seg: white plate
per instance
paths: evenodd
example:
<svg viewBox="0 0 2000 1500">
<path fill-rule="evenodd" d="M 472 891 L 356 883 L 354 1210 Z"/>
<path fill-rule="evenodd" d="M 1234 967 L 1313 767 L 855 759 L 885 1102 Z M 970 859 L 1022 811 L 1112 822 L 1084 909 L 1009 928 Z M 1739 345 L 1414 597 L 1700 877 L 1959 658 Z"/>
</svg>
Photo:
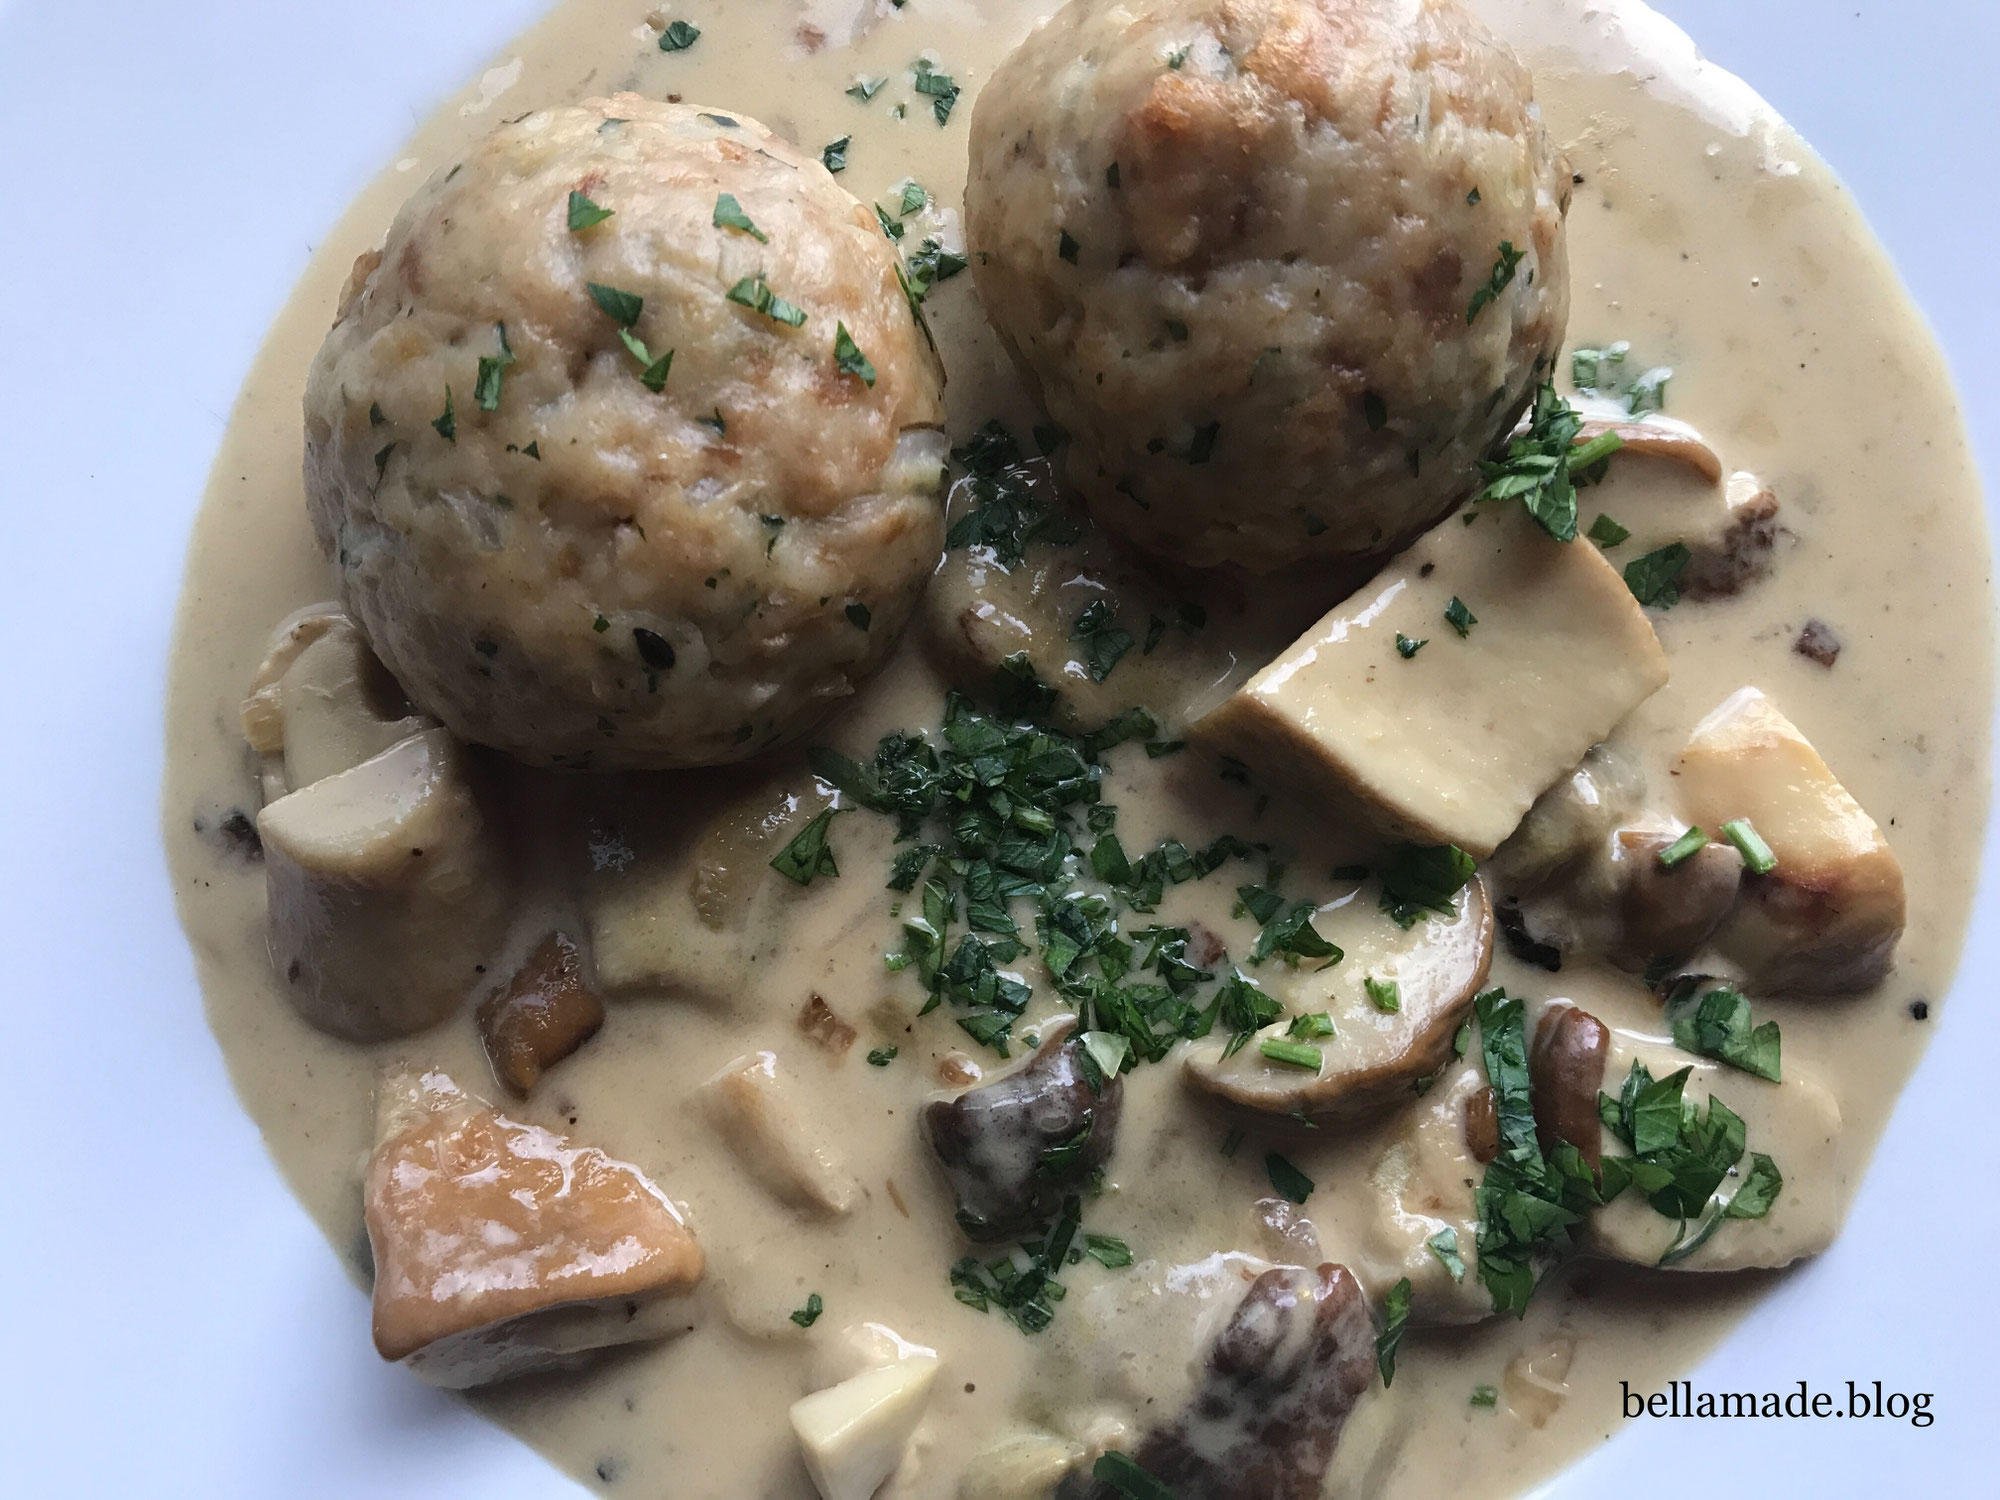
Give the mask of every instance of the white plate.
<svg viewBox="0 0 2000 1500">
<path fill-rule="evenodd" d="M 187 528 L 239 380 L 314 242 L 412 127 L 541 9 L 541 0 L 191 0 L 170 7 L 88 0 L 0 0 L 0 511 L 12 574 L 1 591 L 0 989 L 11 1140 L 0 1235 L 5 1340 L 0 1379 L 0 1475 L 21 1496 L 506 1499 L 579 1493 L 511 1439 L 374 1357 L 364 1303 L 280 1183 L 229 1090 L 175 919 L 156 830 L 165 656 Z M 1939 1039 L 1906 1094 L 1837 1247 L 1781 1283 L 1694 1378 L 1707 1389 L 1842 1388 L 1848 1379 L 1934 1394 L 1930 1429 L 1889 1421 L 1638 1422 L 1552 1487 L 1560 1495 L 1991 1493 L 1992 1332 L 2000 1326 L 2000 1285 L 1985 1263 L 2000 1235 L 1991 1104 L 2000 931 L 1992 900 L 2000 840 L 1990 836 L 1979 923 Z M 1989 61 L 2000 49 L 2000 7 L 1987 0 L 1664 0 L 1663 6 L 1798 125 L 1856 190 L 1955 359 L 1981 454 L 1995 456 L 2000 215 L 1990 155 L 2000 124 Z M 609 25 L 644 11 L 641 0 L 604 0 Z"/>
</svg>

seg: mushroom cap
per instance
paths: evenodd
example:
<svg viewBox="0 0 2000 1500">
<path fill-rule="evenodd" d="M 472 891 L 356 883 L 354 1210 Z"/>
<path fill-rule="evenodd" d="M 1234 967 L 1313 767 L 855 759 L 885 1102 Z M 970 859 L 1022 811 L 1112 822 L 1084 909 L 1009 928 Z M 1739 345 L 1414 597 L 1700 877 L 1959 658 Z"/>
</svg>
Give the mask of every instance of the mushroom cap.
<svg viewBox="0 0 2000 1500">
<path fill-rule="evenodd" d="M 1564 218 L 1571 182 L 1536 110 L 1527 70 L 1454 0 L 1077 0 L 1056 13 L 1001 63 L 973 109 L 965 227 L 982 300 L 1003 341 L 1068 439 L 1064 473 L 1104 523 L 1146 548 L 1194 565 L 1236 563 L 1256 570 L 1391 551 L 1451 509 L 1475 479 L 1474 461 L 1509 430 L 1560 347 L 1569 310 Z"/>
<path fill-rule="evenodd" d="M 1428 912 L 1406 931 L 1360 898 L 1315 919 L 1315 927 L 1344 953 L 1343 961 L 1315 977 L 1318 987 L 1294 990 L 1291 1006 L 1300 1014 L 1326 1010 L 1336 1032 L 1322 1044 L 1323 1063 L 1317 1074 L 1262 1056 L 1256 1038 L 1226 1057 L 1227 1040 L 1215 1036 L 1190 1048 L 1183 1066 L 1187 1083 L 1230 1104 L 1268 1116 L 1343 1123 L 1377 1115 L 1407 1099 L 1412 1083 L 1438 1071 L 1451 1059 L 1454 1036 L 1488 972 L 1494 945 L 1493 906 L 1482 877 L 1475 876 L 1449 915 Z M 1396 981 L 1399 1009 L 1385 1012 L 1366 994 L 1365 978 Z M 1280 1024 L 1263 1035 L 1283 1035 Z"/>
<path fill-rule="evenodd" d="M 382 250 L 363 257 L 310 373 L 305 405 L 306 490 L 317 538 L 338 566 L 342 596 L 375 650 L 417 704 L 466 738 L 547 766 L 667 768 L 738 760 L 804 731 L 886 661 L 941 548 L 942 371 L 899 281 L 900 261 L 874 220 L 820 165 L 748 117 L 621 96 L 532 113 L 495 131 L 417 192 L 396 217 Z M 575 192 L 612 216 L 573 229 Z M 839 362 L 841 328 L 871 367 Z"/>
</svg>

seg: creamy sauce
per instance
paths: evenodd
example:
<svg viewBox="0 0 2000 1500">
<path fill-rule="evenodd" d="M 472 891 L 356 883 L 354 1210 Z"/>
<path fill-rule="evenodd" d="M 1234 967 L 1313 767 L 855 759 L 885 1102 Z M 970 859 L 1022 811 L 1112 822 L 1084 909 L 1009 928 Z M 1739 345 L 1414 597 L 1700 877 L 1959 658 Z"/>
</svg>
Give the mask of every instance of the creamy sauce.
<svg viewBox="0 0 2000 1500">
<path fill-rule="evenodd" d="M 1054 1327 L 1034 1339 L 954 1301 L 945 1271 L 965 1250 L 916 1119 L 947 1058 L 997 1062 L 880 963 L 898 934 L 880 878 L 892 853 L 888 821 L 859 811 L 837 821 L 841 879 L 798 889 L 767 877 L 724 931 L 660 960 L 615 912 L 685 899 L 688 841 L 712 820 L 719 795 L 743 795 L 746 817 L 811 782 L 792 760 L 771 781 L 589 783 L 517 775 L 514 800 L 538 877 L 498 976 L 554 925 L 598 927 L 599 965 L 624 934 L 636 972 L 688 977 L 675 996 L 618 995 L 605 1030 L 508 1111 L 638 1163 L 683 1207 L 710 1260 L 692 1334 L 611 1355 L 582 1375 L 533 1378 L 469 1398 L 571 1473 L 612 1493 L 811 1497 L 785 1418 L 792 1400 L 856 1368 L 847 1331 L 878 1321 L 942 1357 L 928 1413 L 886 1496 L 951 1496 L 975 1454 L 1038 1424 L 1128 1440 L 1145 1411 L 1102 1398 L 1109 1365 L 1150 1372 L 1161 1410 L 1181 1398 L 1201 1332 L 1183 1320 L 1117 1309 L 1222 1251 L 1272 1255 L 1251 1214 L 1267 1189 L 1259 1139 L 1224 1157 L 1220 1118 L 1191 1107 L 1173 1061 L 1131 1074 L 1107 1193 L 1088 1204 L 1086 1228 L 1125 1237 L 1142 1261 L 1129 1272 L 1073 1267 Z M 1843 191 L 1795 137 L 1634 30 L 1648 67 L 1618 71 L 1624 34 L 1573 0 L 1491 0 L 1482 10 L 1535 66 L 1541 106 L 1581 179 L 1570 215 L 1573 347 L 1629 339 L 1637 363 L 1675 366 L 1668 409 L 1779 494 L 1783 529 L 1772 574 L 1737 597 L 1653 615 L 1674 676 L 1616 732 L 1658 793 L 1689 727 L 1734 689 L 1754 682 L 1780 703 L 1887 834 L 1908 879 L 1909 927 L 1885 985 L 1852 1001 L 1758 1001 L 1784 1028 L 1785 1066 L 1830 1088 L 1844 1120 L 1828 1190 L 1843 1209 L 1929 1033 L 1909 1005 L 1945 994 L 1967 919 L 1983 826 L 1993 673 L 1987 539 L 1965 439 L 1939 356 Z M 910 226 L 954 246 L 971 94 L 1047 0 L 914 0 L 903 10 L 845 0 L 693 0 L 672 8 L 704 33 L 688 52 L 661 54 L 640 5 L 566 0 L 469 93 L 426 124 L 323 244 L 244 385 L 195 530 L 173 664 L 164 826 L 183 914 L 234 1083 L 285 1176 L 356 1276 L 367 1274 L 360 1194 L 378 1065 L 408 1057 L 496 1098 L 470 1010 L 419 1038 L 362 1049 L 312 1031 L 286 1002 L 266 956 L 263 873 L 216 832 L 229 812 L 259 806 L 236 710 L 274 622 L 334 590 L 308 530 L 300 488 L 300 389 L 353 257 L 374 244 L 407 191 L 502 115 L 624 88 L 745 110 L 806 147 L 852 135 L 843 185 L 865 201 L 914 176 L 944 208 Z M 1579 1261 L 1541 1290 L 1525 1320 L 1411 1334 L 1392 1395 L 1364 1402 L 1333 1469 L 1333 1492 L 1423 1497 L 1476 1473 L 1489 1494 L 1528 1487 L 1613 1430 L 1617 1381 L 1652 1388 L 1689 1367 L 1773 1280 L 1766 1274 L 1692 1278 Z M 697 1091 L 727 1062 L 762 1047 L 778 1056 L 859 1195 L 846 1215 L 805 1215 L 778 1202 L 733 1157 Z M 1113 754 L 1105 788 L 1129 850 L 1172 832 L 1193 846 L 1225 831 L 1289 845 L 1305 871 L 1326 853 L 1192 754 L 1152 761 L 1130 746 Z M 963 276 L 932 295 L 955 438 L 998 415 L 1024 433 L 1031 418 Z M 1358 1271 L 1379 1129 L 1286 1145 L 1318 1185 L 1307 1209 L 1327 1251 Z M 857 754 L 888 729 L 936 726 L 943 679 L 916 637 L 826 737 Z M 1582 962 L 1547 975 L 1501 952 L 1492 977 L 1518 995 L 1571 998 L 1611 1024 L 1658 1031 L 1658 1006 L 1632 977 Z M 1247 929 L 1228 923 L 1228 872 L 1172 892 L 1157 920 L 1209 922 L 1240 953 Z M 1146 677 L 1147 701 L 1169 713 L 1212 698 L 1216 661 L 1189 647 L 1185 669 Z M 837 1063 L 800 1034 L 797 1015 L 816 992 L 861 1034 Z M 1658 481 L 1618 466 L 1582 503 L 1633 519 Z M 906 70 L 922 53 L 968 91 L 943 129 Z M 1831 671 L 1792 650 L 1808 619 L 1824 620 L 1843 642 Z M 1549 1404 L 1508 1364 L 1525 1355 L 1569 1395 Z M 788 1316 L 816 1291 L 827 1311 L 809 1331 Z M 844 95 L 856 76 L 887 76 L 870 103 Z M 1503 1388 L 1498 1411 L 1468 1406 L 1477 1384 Z M 867 1067 L 864 1052 L 893 1042 L 894 1064 Z"/>
</svg>

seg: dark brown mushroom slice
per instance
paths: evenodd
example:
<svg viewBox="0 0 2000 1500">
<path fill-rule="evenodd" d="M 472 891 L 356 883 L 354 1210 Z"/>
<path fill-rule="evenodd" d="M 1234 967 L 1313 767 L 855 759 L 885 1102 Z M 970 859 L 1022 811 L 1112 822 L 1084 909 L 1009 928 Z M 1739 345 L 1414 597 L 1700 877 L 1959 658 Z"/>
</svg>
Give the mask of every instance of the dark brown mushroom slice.
<svg viewBox="0 0 2000 1500">
<path fill-rule="evenodd" d="M 1075 1192 L 1112 1153 L 1122 1101 L 1122 1081 L 1114 1076 L 1095 1089 L 1087 1075 L 1081 1041 L 1067 1029 L 1049 1038 L 1025 1068 L 951 1098 L 930 1103 L 922 1115 L 925 1133 L 944 1170 L 955 1197 L 957 1221 L 969 1238 L 990 1243 L 1022 1233 L 1056 1214 L 1066 1193 Z"/>
<path fill-rule="evenodd" d="M 1616 834 L 1620 869 L 1619 898 L 1622 927 L 1621 952 L 1636 965 L 1659 959 L 1681 959 L 1693 953 L 1715 933 L 1735 904 L 1742 879 L 1742 861 L 1736 850 L 1728 844 L 1709 843 L 1671 868 L 1661 864 L 1658 854 L 1677 840 L 1678 833 L 1668 830 L 1627 828 Z"/>
<path fill-rule="evenodd" d="M 482 1001 L 476 1018 L 496 1080 L 518 1097 L 526 1097 L 546 1070 L 574 1053 L 603 1027 L 605 1006 L 588 979 L 579 946 L 566 933 L 550 932 L 508 982 Z"/>
<path fill-rule="evenodd" d="M 857 1031 L 832 1010 L 822 995 L 815 993 L 808 1000 L 799 1015 L 798 1024 L 801 1032 L 835 1057 L 843 1056 L 857 1039 Z"/>
<path fill-rule="evenodd" d="M 1342 1265 L 1323 1264 L 1315 1271 L 1300 1267 L 1273 1267 L 1253 1282 L 1212 1348 L 1189 1409 L 1170 1424 L 1148 1432 L 1131 1456 L 1180 1500 L 1317 1500 L 1351 1409 L 1375 1379 L 1375 1325 L 1365 1293 Z M 1081 1491 L 1087 1500 L 1120 1500 L 1120 1491 L 1099 1481 Z"/>
<path fill-rule="evenodd" d="M 1485 1086 L 1468 1095 L 1464 1104 L 1464 1135 L 1467 1148 L 1474 1159 L 1482 1165 L 1490 1162 L 1499 1154 L 1500 1142 L 1496 1102 L 1491 1087 Z"/>
<path fill-rule="evenodd" d="M 1564 1141 L 1576 1148 L 1594 1169 L 1602 1156 L 1602 1127 L 1597 1105 L 1610 1045 L 1610 1032 L 1598 1019 L 1572 1004 L 1552 1005 L 1538 1025 L 1529 1060 L 1532 1107 L 1543 1152 L 1552 1151 L 1557 1141 Z"/>
</svg>

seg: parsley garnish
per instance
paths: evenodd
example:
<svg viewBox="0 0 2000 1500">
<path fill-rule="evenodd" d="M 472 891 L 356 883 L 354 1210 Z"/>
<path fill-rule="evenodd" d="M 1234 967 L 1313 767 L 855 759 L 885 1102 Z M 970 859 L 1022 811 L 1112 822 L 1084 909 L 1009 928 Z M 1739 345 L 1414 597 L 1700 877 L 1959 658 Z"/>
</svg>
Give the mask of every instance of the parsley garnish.
<svg viewBox="0 0 2000 1500">
<path fill-rule="evenodd" d="M 624 328 L 631 328 L 638 322 L 643 309 L 643 297 L 595 282 L 586 282 L 587 289 L 593 301 L 615 323 Z"/>
<path fill-rule="evenodd" d="M 1395 1013 L 1400 1011 L 1400 983 L 1393 979 L 1380 979 L 1367 975 L 1364 979 L 1364 989 L 1370 1001 L 1379 1012 Z"/>
<path fill-rule="evenodd" d="M 856 602 L 845 606 L 844 613 L 847 619 L 858 629 L 864 632 L 869 630 L 872 619 L 871 611 L 865 603 Z"/>
<path fill-rule="evenodd" d="M 445 388 L 445 404 L 442 414 L 430 423 L 442 438 L 455 445 L 456 437 L 456 423 L 454 402 L 451 389 L 448 384 Z M 378 455 L 378 480 L 380 467 L 386 465 L 387 449 Z"/>
<path fill-rule="evenodd" d="M 1462 1284 L 1467 1273 L 1467 1268 L 1460 1252 L 1455 1229 L 1448 1226 L 1426 1240 L 1427 1247 L 1443 1266 L 1454 1282 Z"/>
<path fill-rule="evenodd" d="M 1472 627 L 1478 623 L 1478 619 L 1463 602 L 1459 597 L 1453 595 L 1444 611 L 1444 617 L 1461 639 L 1468 637 Z"/>
<path fill-rule="evenodd" d="M 1584 419 L 1556 391 L 1552 382 L 1544 382 L 1536 393 L 1528 428 L 1513 438 L 1503 459 L 1480 462 L 1485 483 L 1477 499 L 1495 503 L 1518 497 L 1547 532 L 1558 541 L 1571 542 L 1577 534 L 1577 504 L 1573 476 L 1607 457 L 1623 444 L 1615 433 L 1607 432 L 1580 447 L 1575 443 Z"/>
<path fill-rule="evenodd" d="M 1077 262 L 1080 249 L 1080 243 L 1065 230 L 1059 230 L 1058 245 L 1058 253 L 1060 258 L 1072 264 Z"/>
<path fill-rule="evenodd" d="M 870 1066 L 879 1067 L 886 1067 L 898 1056 L 898 1048 L 893 1045 L 872 1050 L 867 1054 L 866 1061 Z"/>
<path fill-rule="evenodd" d="M 1133 636 L 1115 623 L 1115 604 L 1103 597 L 1095 600 L 1082 611 L 1070 629 L 1070 639 L 1082 645 L 1085 664 L 1093 681 L 1103 683 L 1121 658 L 1136 644 Z"/>
<path fill-rule="evenodd" d="M 1473 322 L 1484 307 L 1498 298 L 1515 277 L 1517 267 L 1526 252 L 1517 251 L 1510 240 L 1500 244 L 1497 258 L 1486 283 L 1477 289 L 1471 298 L 1466 317 L 1467 324 Z"/>
<path fill-rule="evenodd" d="M 1666 609 L 1680 601 L 1678 581 L 1691 560 L 1691 550 L 1681 542 L 1674 542 L 1646 554 L 1627 564 L 1623 572 L 1624 579 L 1633 596 L 1644 606 Z"/>
<path fill-rule="evenodd" d="M 1411 1281 L 1405 1276 L 1391 1288 L 1384 1299 L 1384 1327 L 1376 1340 L 1377 1363 L 1386 1389 L 1392 1385 L 1398 1348 L 1409 1318 L 1411 1297 Z"/>
<path fill-rule="evenodd" d="M 664 52 L 679 52 L 689 48 L 697 41 L 701 34 L 700 30 L 686 21 L 677 19 L 673 21 L 662 31 L 658 46 Z"/>
<path fill-rule="evenodd" d="M 657 393 L 664 389 L 675 353 L 671 348 L 656 358 L 641 339 L 629 329 L 621 328 L 619 332 L 622 342 L 641 367 L 640 380 L 649 389 Z"/>
<path fill-rule="evenodd" d="M 966 269 L 969 263 L 965 257 L 945 249 L 937 239 L 927 237 L 921 244 L 919 249 L 908 257 L 908 268 L 920 300 L 933 284 L 946 280 Z"/>
<path fill-rule="evenodd" d="M 958 1301 L 983 1313 L 996 1306 L 1025 1334 L 1034 1334 L 1046 1328 L 1053 1318 L 1053 1303 L 1065 1294 L 1055 1276 L 1066 1264 L 1081 1225 L 1081 1200 L 1073 1195 L 1064 1199 L 1062 1212 L 1043 1237 L 1018 1247 L 1027 1260 L 1025 1266 L 1011 1254 L 982 1265 L 974 1256 L 963 1257 L 948 1273 Z"/>
<path fill-rule="evenodd" d="M 772 869 L 801 886 L 809 885 L 818 876 L 837 877 L 839 872 L 829 840 L 831 821 L 839 810 L 829 807 L 816 814 L 794 838 L 769 862 Z"/>
<path fill-rule="evenodd" d="M 475 401 L 481 410 L 490 412 L 498 409 L 501 395 L 505 368 L 515 362 L 515 356 L 508 342 L 505 323 L 495 324 L 499 352 L 493 356 L 481 356 L 478 362 L 475 390 Z"/>
<path fill-rule="evenodd" d="M 1587 534 L 1590 541 L 1605 549 L 1619 545 L 1630 537 L 1630 531 L 1607 514 L 1601 512 L 1593 522 Z"/>
<path fill-rule="evenodd" d="M 712 224 L 716 227 L 730 228 L 746 233 L 761 243 L 768 243 L 768 235 L 760 229 L 741 207 L 736 197 L 729 193 L 718 194 L 712 216 Z"/>
<path fill-rule="evenodd" d="M 1676 1045 L 1687 1051 L 1715 1059 L 1772 1082 L 1781 1081 L 1781 1031 L 1775 1020 L 1754 1026 L 1749 1000 L 1733 987 L 1721 985 L 1696 998 L 1700 980 L 1691 977 L 1676 983 L 1665 1007 Z"/>
<path fill-rule="evenodd" d="M 1427 639 L 1412 639 L 1398 631 L 1395 636 L 1395 645 L 1399 655 L 1406 660 L 1413 658 L 1422 647 L 1428 643 Z"/>
<path fill-rule="evenodd" d="M 1479 1384 L 1474 1387 L 1468 1404 L 1474 1407 L 1491 1409 L 1497 1406 L 1498 1396 L 1497 1388 L 1489 1384 Z"/>
<path fill-rule="evenodd" d="M 864 102 L 871 100 L 887 82 L 887 76 L 871 80 L 861 75 L 845 92 L 848 96 Z"/>
<path fill-rule="evenodd" d="M 843 172 L 847 164 L 846 154 L 852 138 L 850 134 L 831 142 L 822 148 L 821 157 L 823 166 L 831 173 Z"/>
<path fill-rule="evenodd" d="M 1124 1453 L 1114 1450 L 1103 1453 L 1092 1468 L 1092 1478 L 1109 1487 L 1127 1500 L 1177 1500 L 1174 1492 Z"/>
<path fill-rule="evenodd" d="M 1284 1156 L 1276 1152 L 1268 1152 L 1265 1157 L 1267 1175 L 1274 1191 L 1295 1204 L 1304 1206 L 1316 1184 Z"/>
<path fill-rule="evenodd" d="M 913 65 L 915 92 L 931 97 L 934 116 L 940 128 L 948 122 L 961 91 L 950 75 L 935 71 L 933 66 L 927 59 L 919 58 Z"/>
<path fill-rule="evenodd" d="M 568 195 L 567 216 L 567 226 L 570 232 L 578 232 L 592 227 L 613 216 L 615 211 L 603 208 L 582 192 L 573 190 Z"/>
<path fill-rule="evenodd" d="M 819 1293 L 811 1293 L 808 1297 L 804 1306 L 790 1314 L 790 1319 L 800 1328 L 809 1328 L 818 1320 L 823 1311 L 823 1301 Z"/>
<path fill-rule="evenodd" d="M 727 300 L 762 314 L 777 322 L 793 327 L 803 326 L 807 318 L 806 313 L 798 307 L 773 293 L 761 272 L 741 279 L 725 293 Z"/>
<path fill-rule="evenodd" d="M 877 378 L 877 370 L 855 343 L 843 322 L 837 322 L 834 349 L 834 362 L 839 373 L 859 377 L 867 387 L 873 387 Z"/>
<path fill-rule="evenodd" d="M 921 211 L 929 200 L 925 189 L 913 180 L 907 180 L 902 187 L 899 202 L 900 216 L 906 216 Z"/>
<path fill-rule="evenodd" d="M 1295 968 L 1300 959 L 1325 959 L 1322 969 L 1343 961 L 1344 951 L 1324 937 L 1311 925 L 1318 905 L 1308 899 L 1287 904 L 1278 891 L 1248 884 L 1239 887 L 1237 893 L 1242 910 L 1259 922 L 1261 929 L 1249 956 L 1253 967 L 1276 955 Z"/>
<path fill-rule="evenodd" d="M 1108 1269 L 1119 1269 L 1132 1265 L 1134 1261 L 1133 1252 L 1124 1240 L 1114 1236 L 1086 1233 L 1084 1237 L 1084 1252 Z"/>
<path fill-rule="evenodd" d="M 1316 1074 L 1321 1071 L 1324 1061 L 1322 1050 L 1317 1046 L 1280 1038 L 1266 1038 L 1260 1044 L 1260 1053 L 1270 1060 L 1305 1069 Z"/>
<path fill-rule="evenodd" d="M 1455 911 L 1455 897 L 1472 879 L 1476 866 L 1473 858 L 1453 845 L 1431 846 L 1397 845 L 1377 870 L 1382 883 L 1381 908 L 1407 931 L 1426 910 L 1449 916 Z"/>
</svg>

